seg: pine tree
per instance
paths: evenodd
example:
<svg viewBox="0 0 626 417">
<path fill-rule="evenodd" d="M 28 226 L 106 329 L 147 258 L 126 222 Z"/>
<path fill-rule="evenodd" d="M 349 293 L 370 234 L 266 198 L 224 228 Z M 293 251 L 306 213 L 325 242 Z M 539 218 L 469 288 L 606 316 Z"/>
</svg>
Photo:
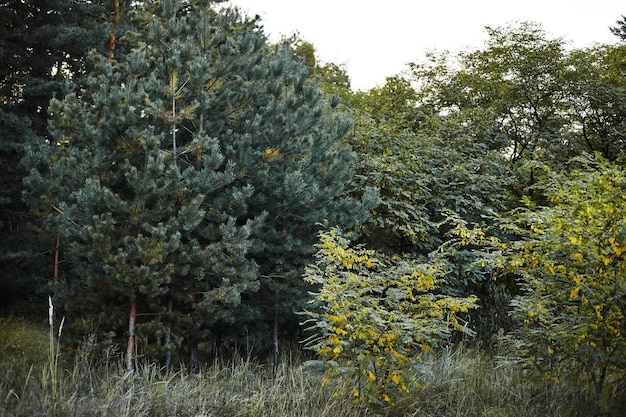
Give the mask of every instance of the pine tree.
<svg viewBox="0 0 626 417">
<path fill-rule="evenodd" d="M 49 0 L 44 1 L 21 1 L 11 0 L 3 2 L 0 8 L 0 54 L 3 64 L 0 68 L 0 129 L 3 133 L 0 139 L 0 162 L 3 168 L 0 174 L 0 228 L 3 238 L 0 248 L 1 294 L 13 304 L 17 299 L 34 297 L 40 283 L 32 277 L 53 276 L 52 265 L 55 235 L 36 237 L 32 229 L 37 227 L 37 221 L 29 216 L 28 209 L 20 199 L 22 178 L 25 174 L 19 162 L 25 157 L 23 148 L 26 143 L 48 140 L 49 135 L 47 129 L 48 115 L 46 111 L 51 97 L 62 96 L 66 77 L 79 78 L 85 71 L 84 58 L 90 49 L 106 50 L 108 37 L 112 32 L 117 34 L 119 52 L 125 49 L 123 38 L 125 23 L 132 6 L 125 1 L 107 2 Z"/>
<path fill-rule="evenodd" d="M 45 203 L 51 206 L 48 225 L 59 232 L 66 245 L 71 268 L 65 280 L 57 284 L 56 289 L 74 320 L 78 315 L 92 317 L 96 333 L 123 330 L 127 315 L 119 308 L 124 299 L 131 307 L 131 319 L 136 312 L 164 314 L 167 298 L 183 305 L 178 313 L 188 316 L 203 303 L 207 315 L 209 305 L 219 298 L 225 305 L 236 304 L 239 292 L 254 288 L 255 269 L 252 262 L 242 258 L 254 219 L 238 224 L 237 213 L 226 206 L 244 205 L 251 192 L 249 187 L 234 188 L 230 185 L 234 179 L 234 165 L 224 160 L 217 142 L 201 124 L 202 116 L 194 114 L 197 105 L 185 103 L 185 98 L 201 94 L 206 83 L 211 62 L 206 56 L 185 62 L 179 54 L 190 53 L 180 46 L 157 44 L 153 47 L 134 50 L 126 61 L 118 62 L 95 52 L 90 56 L 94 70 L 78 92 L 67 95 L 63 101 L 53 100 L 50 110 L 53 115 L 55 144 L 49 153 L 52 163 L 43 184 L 47 190 Z M 165 330 L 152 319 L 150 337 Z M 161 22 L 155 21 L 150 35 L 160 36 Z M 37 190 L 37 173 L 33 173 L 32 189 Z M 128 369 L 132 368 L 132 347 L 130 343 Z M 184 25 L 173 16 L 171 26 Z M 173 112 L 170 106 L 178 101 L 182 105 Z M 188 333 L 205 324 L 195 322 Z M 178 131 L 183 120 L 190 124 Z M 193 131 L 188 128 L 195 123 L 199 127 Z"/>
<path fill-rule="evenodd" d="M 310 70 L 305 61 L 295 55 L 289 42 L 276 46 L 265 66 L 266 73 L 251 73 L 252 77 L 243 82 L 235 81 L 231 88 L 243 95 L 241 100 L 254 103 L 241 109 L 240 122 L 230 124 L 224 149 L 229 158 L 244 168 L 238 180 L 254 187 L 255 194 L 248 208 L 250 213 L 269 213 L 260 236 L 263 244 L 254 255 L 261 272 L 261 291 L 247 302 L 241 312 L 241 320 L 253 329 L 268 333 L 262 336 L 265 348 L 271 340 L 276 350 L 277 332 L 282 331 L 291 339 L 297 336 L 299 318 L 294 312 L 301 311 L 309 297 L 310 286 L 301 279 L 302 270 L 312 260 L 320 222 L 352 228 L 368 216 L 377 199 L 377 193 L 372 189 L 364 190 L 362 200 L 349 198 L 357 163 L 356 155 L 343 140 L 352 128 L 352 121 L 338 110 L 332 98 L 328 103 L 318 81 L 311 81 Z"/>
<path fill-rule="evenodd" d="M 220 329 L 262 316 L 264 304 L 254 294 L 264 297 L 273 290 L 258 278 L 292 273 L 312 253 L 316 224 L 326 218 L 334 223 L 348 223 L 368 211 L 365 205 L 342 197 L 350 180 L 353 153 L 341 141 L 350 123 L 338 116 L 332 116 L 316 86 L 306 81 L 306 73 L 294 60 L 287 47 L 271 48 L 254 21 L 244 20 L 234 11 L 215 12 L 205 4 L 181 7 L 180 3 L 163 1 L 161 11 L 148 25 L 144 43 L 125 56 L 91 53 L 89 65 L 93 70 L 82 86 L 49 106 L 54 119 L 53 146 L 49 147 L 50 171 L 33 170 L 28 180 L 30 199 L 45 191 L 40 205 L 51 230 L 57 230 L 68 247 L 68 274 L 56 284 L 57 294 L 63 299 L 76 327 L 83 324 L 79 317 L 91 319 L 90 325 L 99 335 L 125 332 L 126 323 L 137 317 L 137 330 L 149 344 L 140 348 L 189 356 L 192 366 L 197 362 L 199 342 L 218 343 Z M 128 367 L 132 368 L 133 332 L 130 325 Z M 45 148 L 30 153 L 41 154 Z"/>
</svg>

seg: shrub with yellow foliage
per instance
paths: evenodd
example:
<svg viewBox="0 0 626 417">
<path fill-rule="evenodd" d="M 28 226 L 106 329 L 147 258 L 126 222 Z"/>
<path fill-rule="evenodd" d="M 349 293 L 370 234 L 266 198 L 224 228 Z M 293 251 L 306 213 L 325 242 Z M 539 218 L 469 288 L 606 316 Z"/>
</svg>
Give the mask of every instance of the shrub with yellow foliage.
<svg viewBox="0 0 626 417">
<path fill-rule="evenodd" d="M 393 403 L 397 397 L 420 387 L 421 362 L 425 353 L 433 351 L 454 329 L 472 333 L 459 322 L 456 313 L 465 313 L 476 306 L 476 297 L 460 298 L 439 294 L 437 289 L 444 271 L 443 264 L 433 259 L 424 263 L 398 257 L 390 258 L 362 247 L 350 247 L 348 240 L 337 229 L 321 232 L 316 256 L 317 262 L 306 269 L 306 281 L 317 286 L 313 302 L 318 308 L 307 312 L 315 334 L 310 340 L 310 346 L 324 361 L 327 383 L 333 380 L 337 383 L 336 395 L 351 391 L 356 400 L 380 403 Z"/>
<path fill-rule="evenodd" d="M 513 340 L 520 355 L 528 363 L 539 368 L 551 380 L 571 378 L 578 382 L 586 378 L 595 385 L 598 394 L 610 397 L 626 380 L 626 243 L 626 176 L 623 168 L 600 159 L 587 158 L 577 160 L 583 167 L 567 175 L 553 174 L 545 189 L 550 206 L 541 208 L 530 207 L 518 214 L 511 230 L 522 236 L 521 241 L 509 248 L 507 268 L 518 273 L 524 294 L 515 300 L 513 313 L 521 325 Z"/>
</svg>

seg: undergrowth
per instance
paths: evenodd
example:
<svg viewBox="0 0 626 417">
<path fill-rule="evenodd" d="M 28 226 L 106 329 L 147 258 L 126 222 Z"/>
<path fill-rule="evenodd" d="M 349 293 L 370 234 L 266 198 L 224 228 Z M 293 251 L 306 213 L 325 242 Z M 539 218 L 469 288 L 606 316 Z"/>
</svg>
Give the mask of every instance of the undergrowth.
<svg viewBox="0 0 626 417">
<path fill-rule="evenodd" d="M 93 355 L 92 340 L 86 340 L 83 349 L 71 360 L 63 357 L 59 350 L 58 325 L 48 328 L 43 324 L 37 325 L 22 319 L 11 317 L 0 320 L 0 417 L 37 416 L 72 416 L 159 417 L 164 416 L 223 417 L 270 416 L 281 417 L 314 416 L 350 417 L 381 416 L 449 417 L 492 416 L 585 416 L 598 415 L 589 386 L 554 383 L 523 370 L 511 359 L 499 352 L 459 347 L 446 349 L 428 358 L 425 363 L 426 375 L 421 389 L 411 392 L 393 406 L 377 406 L 354 403 L 349 394 L 333 397 L 333 383 L 322 386 L 323 375 L 307 364 L 296 360 L 284 360 L 275 376 L 270 365 L 251 359 L 216 360 L 202 367 L 198 373 L 191 374 L 182 368 L 165 376 L 158 364 L 139 361 L 133 374 L 126 373 L 121 355 L 114 350 L 101 357 Z M 620 415 L 617 406 L 608 415 Z"/>
</svg>

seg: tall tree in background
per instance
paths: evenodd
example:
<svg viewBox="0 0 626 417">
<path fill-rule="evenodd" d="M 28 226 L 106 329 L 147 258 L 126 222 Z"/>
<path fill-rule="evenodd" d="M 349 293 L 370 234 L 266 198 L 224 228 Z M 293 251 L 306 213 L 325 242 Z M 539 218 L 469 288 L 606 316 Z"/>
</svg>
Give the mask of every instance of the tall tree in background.
<svg viewBox="0 0 626 417">
<path fill-rule="evenodd" d="M 0 139 L 0 159 L 3 169 L 0 175 L 0 226 L 3 238 L 0 248 L 1 294 L 13 300 L 33 296 L 35 285 L 32 281 L 33 276 L 53 276 L 52 253 L 54 246 L 55 235 L 38 238 L 32 232 L 33 222 L 21 200 L 21 181 L 25 174 L 19 162 L 23 155 L 23 144 L 38 136 L 42 141 L 49 139 L 47 127 L 48 117 L 47 109 L 51 97 L 62 96 L 67 77 L 79 78 L 85 69 L 84 57 L 91 48 L 105 52 L 110 34 L 115 33 L 118 39 L 118 51 L 125 50 L 123 39 L 130 5 L 123 1 L 10 1 L 4 2 L 0 10 L 0 54 L 3 64 L 0 70 L 0 130 L 4 133 Z"/>
<path fill-rule="evenodd" d="M 326 63 L 322 62 L 317 58 L 315 46 L 311 43 L 294 35 L 289 41 L 294 53 L 298 58 L 302 59 L 309 73 L 309 78 L 313 80 L 319 79 L 321 89 L 330 97 L 335 95 L 342 100 L 349 101 L 352 95 L 351 88 L 351 82 L 345 66 L 341 64 L 331 63 L 333 62 Z"/>
<path fill-rule="evenodd" d="M 586 153 L 599 153 L 605 158 L 611 161 L 618 159 L 626 150 L 626 79 L 624 75 L 626 70 L 626 45 L 603 45 L 595 47 L 572 51 L 568 57 L 571 67 L 576 68 L 575 77 L 571 77 L 565 85 L 567 93 L 566 100 L 570 122 L 568 132 L 575 137 L 577 148 Z"/>
<path fill-rule="evenodd" d="M 565 60 L 565 45 L 562 39 L 549 39 L 539 25 L 525 22 L 516 27 L 486 28 L 489 36 L 484 49 L 459 54 L 457 63 L 460 67 L 455 67 L 446 54 L 435 58 L 432 66 L 413 65 L 413 76 L 426 87 L 420 90 L 420 100 L 438 112 L 448 110 L 459 115 L 464 115 L 466 120 L 477 117 L 479 121 L 489 118 L 492 124 L 484 126 L 482 142 L 493 141 L 495 146 L 507 149 L 513 162 L 533 158 L 535 152 L 541 149 L 554 152 L 555 142 L 559 142 L 558 132 L 565 122 L 563 118 L 563 93 L 565 77 L 568 72 Z M 566 158 L 568 144 L 564 142 L 559 150 Z"/>
<path fill-rule="evenodd" d="M 419 87 L 418 100 L 425 112 L 447 115 L 444 119 L 455 121 L 459 126 L 468 126 L 479 141 L 507 155 L 516 174 L 511 196 L 513 205 L 539 181 L 543 171 L 537 165 L 543 165 L 549 168 L 565 168 L 568 160 L 585 152 L 602 152 L 606 158 L 613 159 L 623 150 L 623 131 L 624 121 L 623 100 L 624 80 L 619 68 L 623 47 L 604 46 L 593 49 L 567 51 L 565 41 L 559 38 L 550 38 L 539 25 L 527 22 L 515 26 L 487 29 L 489 37 L 484 48 L 452 56 L 448 54 L 434 55 L 430 64 L 412 64 L 414 80 Z"/>
<path fill-rule="evenodd" d="M 49 153 L 50 171 L 33 170 L 28 179 L 31 202 L 44 193 L 39 203 L 49 225 L 70 243 L 67 275 L 57 284 L 57 291 L 74 319 L 87 312 L 97 333 L 123 332 L 129 311 L 119 307 L 125 304 L 145 314 L 136 327 L 149 345 L 191 356 L 194 363 L 199 342 L 219 343 L 221 332 L 232 324 L 249 325 L 251 333 L 268 328 L 278 314 L 289 311 L 288 304 L 301 303 L 283 289 L 305 286 L 294 272 L 311 257 L 318 223 L 324 220 L 341 224 L 355 223 L 368 210 L 360 202 L 343 197 L 351 179 L 354 154 L 341 141 L 351 123 L 327 107 L 317 86 L 307 81 L 307 73 L 286 47 L 270 48 L 254 21 L 242 20 L 233 10 L 213 11 L 207 1 L 183 8 L 179 2 L 164 0 L 159 14 L 151 19 L 144 44 L 126 55 L 116 54 L 114 60 L 96 51 L 89 56 L 92 70 L 84 83 L 61 101 L 53 100 L 54 146 L 34 148 L 30 155 Z"/>
</svg>

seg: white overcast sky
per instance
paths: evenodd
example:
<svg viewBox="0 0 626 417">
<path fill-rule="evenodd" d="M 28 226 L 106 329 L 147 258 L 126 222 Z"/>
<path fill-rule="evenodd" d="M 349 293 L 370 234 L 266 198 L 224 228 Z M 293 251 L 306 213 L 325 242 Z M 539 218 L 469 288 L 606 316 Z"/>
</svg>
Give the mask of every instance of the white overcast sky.
<svg viewBox="0 0 626 417">
<path fill-rule="evenodd" d="M 548 34 L 568 40 L 573 47 L 585 47 L 597 43 L 615 43 L 619 39 L 608 30 L 626 13 L 626 2 L 622 0 L 444 0 L 307 0 L 230 0 L 229 4 L 240 7 L 247 15 L 260 15 L 265 31 L 273 41 L 297 33 L 316 47 L 318 58 L 322 61 L 346 65 L 354 89 L 361 90 L 384 84 L 385 78 L 403 71 L 406 63 L 424 60 L 425 52 L 437 49 L 455 51 L 482 47 L 485 37 L 484 26 L 499 27 L 517 21 L 531 21 L 539 23 Z"/>
</svg>

